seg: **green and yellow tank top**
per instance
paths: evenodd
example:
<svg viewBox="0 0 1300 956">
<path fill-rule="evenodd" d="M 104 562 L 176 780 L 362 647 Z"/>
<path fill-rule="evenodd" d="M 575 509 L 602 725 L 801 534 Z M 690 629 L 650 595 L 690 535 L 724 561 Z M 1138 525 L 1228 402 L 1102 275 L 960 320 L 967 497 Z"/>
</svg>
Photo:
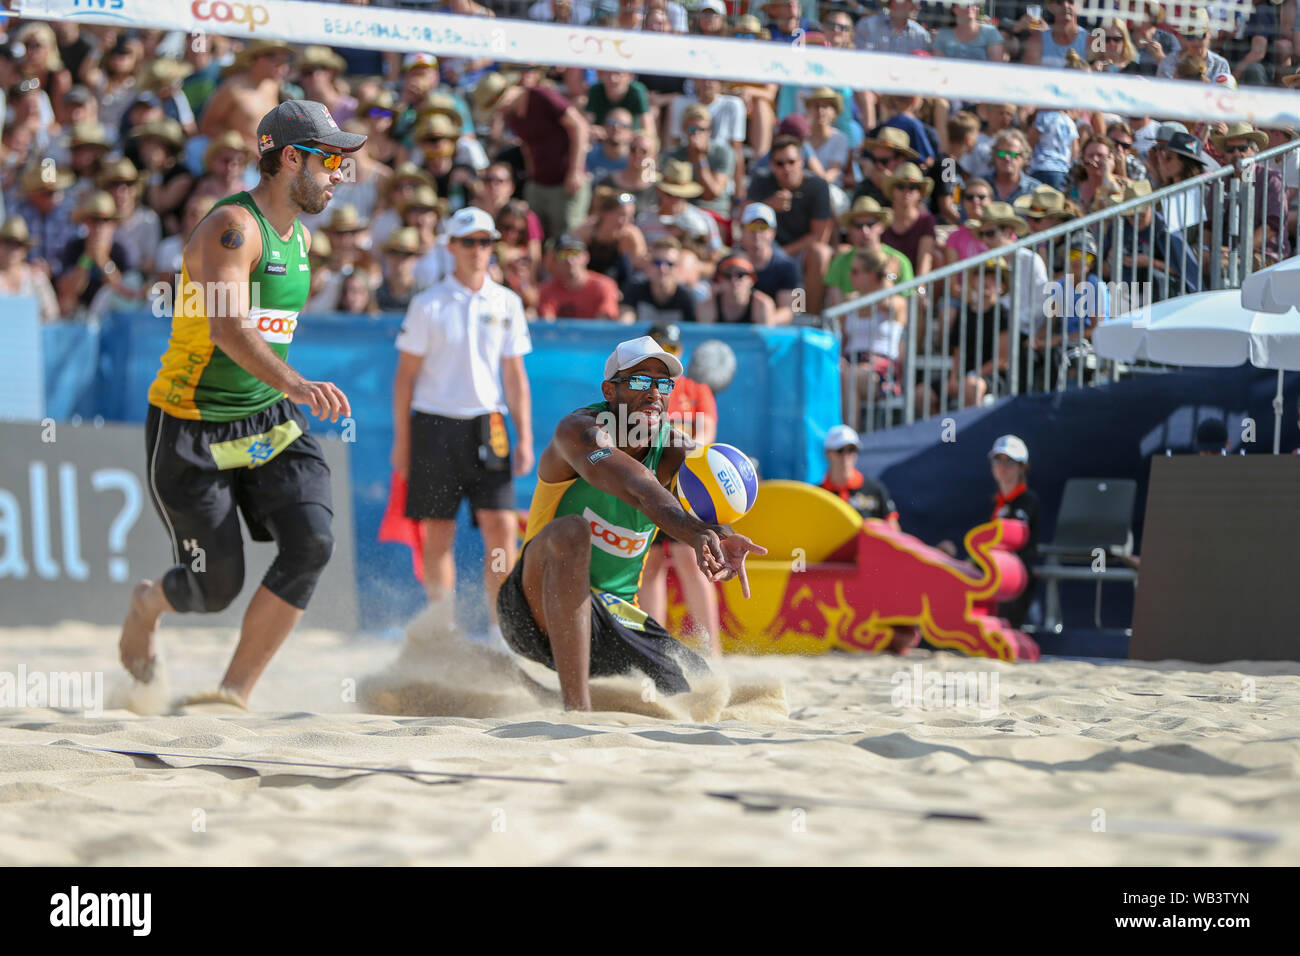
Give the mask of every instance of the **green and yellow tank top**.
<svg viewBox="0 0 1300 956">
<path fill-rule="evenodd" d="M 148 401 L 176 418 L 221 422 L 238 420 L 269 407 L 283 398 L 285 394 L 251 375 L 212 343 L 209 333 L 209 310 L 219 314 L 233 298 L 236 289 L 207 288 L 191 282 L 185 261 L 176 295 L 170 339 L 158 374 L 149 390 Z M 309 297 L 310 271 L 303 228 L 296 218 L 289 240 L 281 239 L 246 190 L 219 201 L 212 208 L 233 204 L 249 210 L 259 226 L 263 252 L 249 276 L 250 320 L 276 354 L 286 361 L 301 310 Z"/>
<path fill-rule="evenodd" d="M 635 604 L 647 552 L 656 530 L 654 522 L 631 505 L 593 486 L 580 477 L 566 481 L 552 483 L 539 480 L 531 501 L 524 541 L 526 545 L 550 520 L 572 514 L 580 515 L 587 521 L 591 534 L 590 588 L 595 591 L 611 594 L 631 604 Z M 665 422 L 643 464 L 653 472 L 659 463 L 669 425 Z M 599 413 L 610 410 L 607 401 L 586 407 Z"/>
</svg>

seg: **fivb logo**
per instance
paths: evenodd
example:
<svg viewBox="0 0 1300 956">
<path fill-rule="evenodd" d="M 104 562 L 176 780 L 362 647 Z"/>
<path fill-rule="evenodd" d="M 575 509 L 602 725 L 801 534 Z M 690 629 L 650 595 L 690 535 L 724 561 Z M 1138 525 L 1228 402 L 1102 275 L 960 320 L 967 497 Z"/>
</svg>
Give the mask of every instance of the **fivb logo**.
<svg viewBox="0 0 1300 956">
<path fill-rule="evenodd" d="M 81 893 L 78 886 L 74 885 L 69 893 L 57 893 L 51 897 L 50 925 L 56 927 L 131 927 L 135 936 L 148 936 L 151 931 L 151 893 Z"/>
<path fill-rule="evenodd" d="M 639 532 L 616 525 L 605 520 L 589 508 L 584 508 L 583 517 L 589 524 L 593 544 L 596 548 L 619 557 L 637 557 L 644 551 L 653 531 Z"/>
</svg>

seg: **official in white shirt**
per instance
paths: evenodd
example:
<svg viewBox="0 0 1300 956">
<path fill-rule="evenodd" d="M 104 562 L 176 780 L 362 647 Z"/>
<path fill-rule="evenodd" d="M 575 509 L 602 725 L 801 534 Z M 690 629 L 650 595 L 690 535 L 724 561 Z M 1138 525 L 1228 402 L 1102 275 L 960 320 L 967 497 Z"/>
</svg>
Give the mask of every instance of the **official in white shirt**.
<svg viewBox="0 0 1300 956">
<path fill-rule="evenodd" d="M 491 625 L 487 643 L 502 648 L 495 610 L 498 589 L 516 561 L 517 524 L 512 476 L 528 474 L 534 464 L 530 393 L 523 357 L 532 350 L 521 298 L 486 275 L 494 241 L 500 238 L 491 216 L 482 209 L 466 206 L 447 220 L 447 248 L 454 265 L 450 274 L 412 299 L 396 343 L 400 354 L 394 389 L 394 442 L 392 466 L 408 480 L 406 516 L 421 521 L 425 529 L 424 584 L 431 604 L 443 608 L 432 618 L 446 624 L 454 620 L 455 565 L 453 559 L 454 520 L 462 499 L 467 497 L 485 544 L 484 582 Z M 513 417 L 517 441 L 512 454 L 504 418 L 506 411 Z"/>
</svg>

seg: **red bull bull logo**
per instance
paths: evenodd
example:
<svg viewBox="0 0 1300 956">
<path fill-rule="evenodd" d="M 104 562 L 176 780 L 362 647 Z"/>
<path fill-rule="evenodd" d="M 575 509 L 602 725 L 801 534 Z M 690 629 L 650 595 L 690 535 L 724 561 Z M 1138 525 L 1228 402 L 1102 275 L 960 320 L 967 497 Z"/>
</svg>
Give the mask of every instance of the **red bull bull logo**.
<svg viewBox="0 0 1300 956">
<path fill-rule="evenodd" d="M 893 650 L 903 653 L 921 637 L 933 646 L 969 655 L 1010 660 L 1039 658 L 1039 650 L 1033 640 L 996 617 L 996 604 L 1018 596 L 1027 584 L 1027 572 L 1014 551 L 1022 546 L 1028 533 L 1024 523 L 1002 518 L 973 528 L 964 539 L 971 562 L 957 561 L 910 535 L 894 531 L 883 521 L 856 519 L 856 530 L 832 542 L 804 566 L 774 558 L 784 550 L 776 537 L 780 528 L 789 528 L 788 543 L 796 545 L 813 525 L 814 511 L 828 507 L 824 501 L 801 513 L 798 495 L 821 491 L 770 493 L 766 483 L 754 513 L 767 505 L 777 512 L 757 529 L 736 528 L 769 548 L 772 558 L 748 562 L 752 599 L 746 602 L 735 580 L 719 585 L 723 649 L 743 653 L 821 653 L 831 650 L 877 653 Z M 680 608 L 670 607 L 669 623 L 680 617 Z"/>
</svg>

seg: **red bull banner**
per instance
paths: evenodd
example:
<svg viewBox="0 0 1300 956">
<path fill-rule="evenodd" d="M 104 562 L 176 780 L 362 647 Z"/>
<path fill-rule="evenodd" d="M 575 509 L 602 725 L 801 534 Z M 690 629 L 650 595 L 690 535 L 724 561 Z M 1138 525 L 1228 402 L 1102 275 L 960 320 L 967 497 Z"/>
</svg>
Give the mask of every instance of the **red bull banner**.
<svg viewBox="0 0 1300 956">
<path fill-rule="evenodd" d="M 1035 641 L 996 616 L 996 604 L 1017 597 L 1028 583 L 1028 573 L 1015 553 L 1028 539 L 1025 523 L 1001 518 L 971 529 L 964 538 L 970 561 L 957 560 L 880 520 L 864 520 L 843 501 L 819 488 L 797 482 L 771 481 L 763 483 L 756 508 L 734 527 L 769 549 L 767 558 L 747 562 L 752 597 L 744 599 L 738 580 L 718 585 L 724 649 L 729 652 L 815 654 L 835 650 L 876 653 L 908 647 L 913 630 L 932 646 L 968 655 L 1009 660 L 1036 660 L 1041 655 Z M 669 620 L 663 623 L 675 634 L 690 626 L 675 581 L 670 581 Z"/>
</svg>

